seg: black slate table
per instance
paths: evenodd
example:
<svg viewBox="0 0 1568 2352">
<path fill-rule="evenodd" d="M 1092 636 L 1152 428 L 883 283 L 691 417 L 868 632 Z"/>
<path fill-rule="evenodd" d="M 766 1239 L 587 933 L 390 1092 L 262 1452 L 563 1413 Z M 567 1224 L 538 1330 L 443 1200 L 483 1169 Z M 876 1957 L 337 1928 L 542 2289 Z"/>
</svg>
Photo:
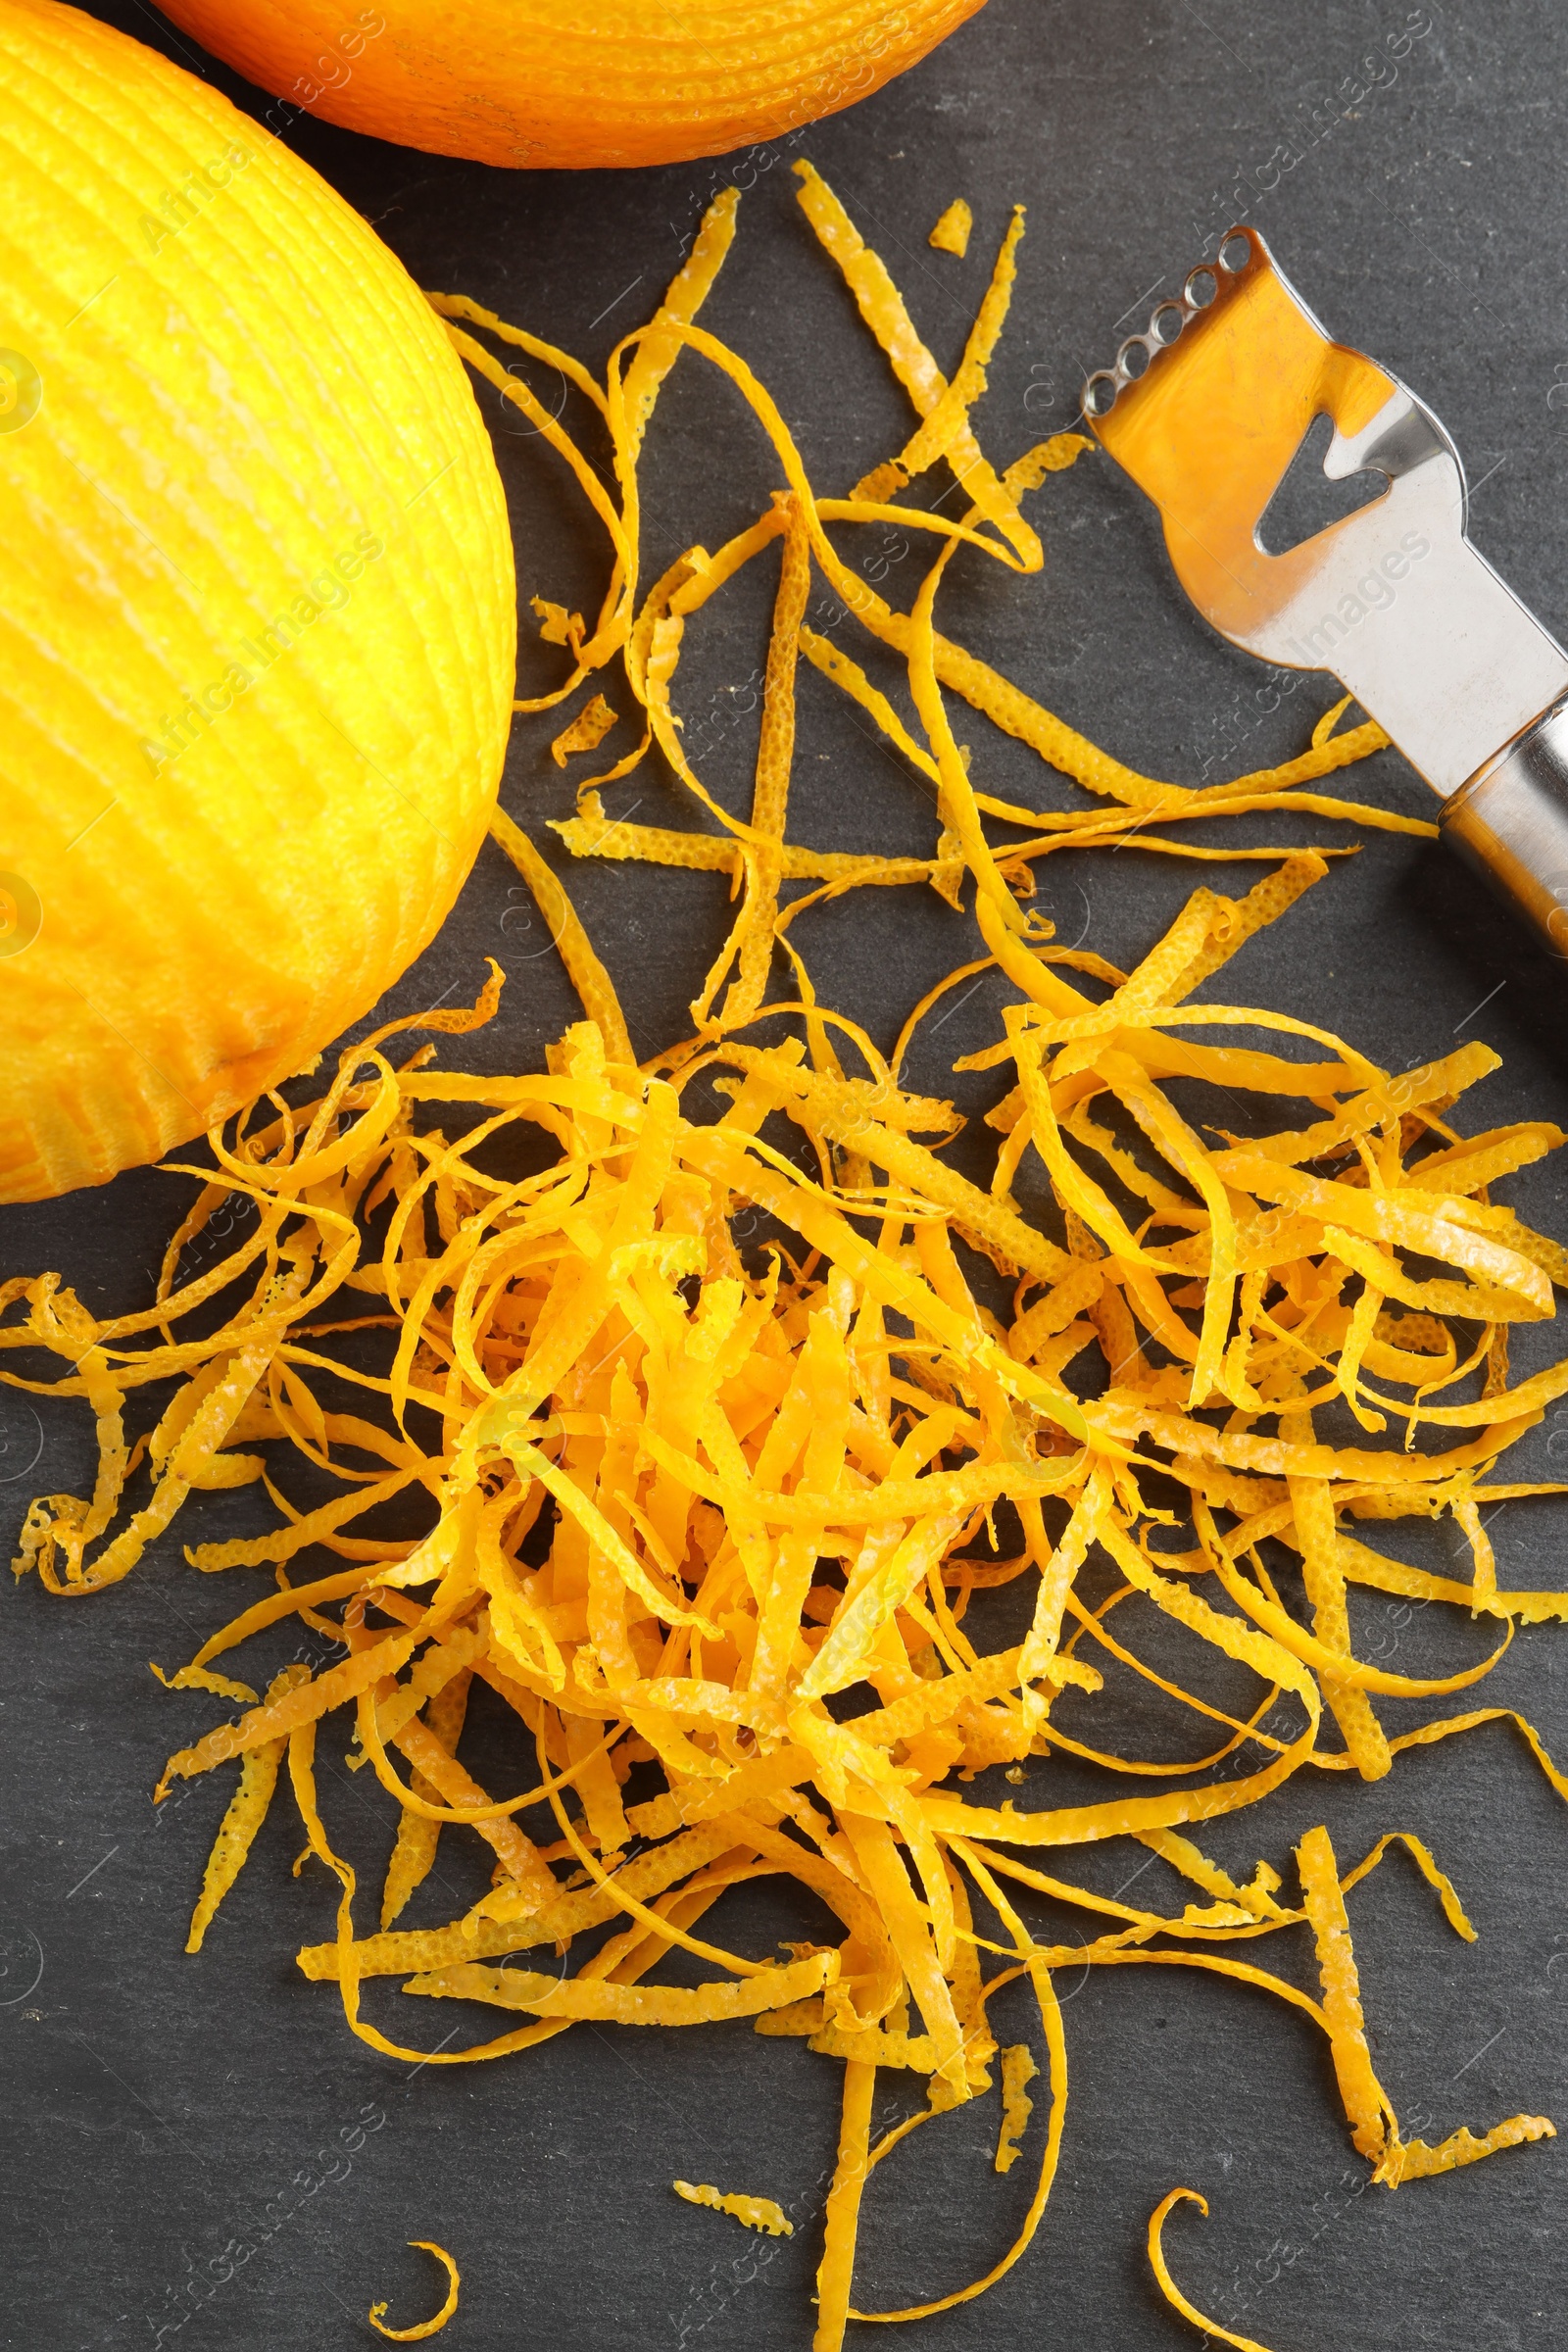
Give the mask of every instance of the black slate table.
<svg viewBox="0 0 1568 2352">
<path fill-rule="evenodd" d="M 368 2343 L 367 2304 L 390 2294 L 394 2322 L 434 2308 L 433 2275 L 411 2236 L 451 2246 L 466 2275 L 453 2347 L 732 2352 L 805 2346 L 839 2070 L 741 2026 L 685 2034 L 580 2030 L 530 2057 L 475 2070 L 393 2065 L 348 2037 L 331 1989 L 299 1979 L 292 1950 L 331 1932 L 325 1873 L 288 1876 L 298 1838 L 283 1801 L 197 1959 L 179 1947 L 224 1790 L 201 1781 L 154 1815 L 148 1794 L 164 1757 L 209 1713 L 153 1682 L 240 1602 L 165 1543 L 126 1584 L 75 1609 L 25 1584 L 3 1596 L 5 2224 L 11 2250 L 0 2335 L 22 2349 L 294 2352 Z M 888 258 L 942 364 L 952 367 L 1012 200 L 1030 207 L 1018 295 L 979 429 L 1001 459 L 1073 420 L 1081 377 L 1238 216 L 1255 220 L 1322 317 L 1419 389 L 1456 434 L 1474 483 L 1473 536 L 1551 627 L 1568 627 L 1567 21 L 1545 0 L 1324 0 L 1307 10 L 1269 0 L 996 0 L 917 72 L 793 144 L 642 174 L 507 174 L 293 122 L 288 140 L 368 217 L 425 286 L 466 291 L 595 362 L 654 302 L 715 186 L 742 185 L 741 238 L 707 317 L 770 381 L 820 483 L 841 489 L 904 439 L 908 414 L 796 209 L 789 163 L 810 156 Z M 1129 1969 L 1064 1987 L 1073 2092 L 1060 2179 L 1033 2252 L 985 2301 L 924 2325 L 929 2352 L 1152 2352 L 1196 2339 L 1157 2299 L 1141 2249 L 1149 2210 L 1178 2180 L 1208 2194 L 1213 2218 L 1172 2224 L 1171 2258 L 1196 2301 L 1278 2352 L 1558 2347 L 1568 2324 L 1562 2140 L 1388 2195 L 1349 2147 L 1321 2044 L 1279 2004 L 1205 1978 Z M 1456 1882 L 1482 1936 L 1456 1941 L 1413 1873 L 1392 1861 L 1354 1902 L 1376 2064 L 1430 2137 L 1524 2109 L 1568 2119 L 1568 1814 L 1505 1727 L 1402 1758 L 1381 1786 L 1312 1783 L 1211 1834 L 1213 1850 L 1244 1870 L 1327 1817 L 1344 1853 L 1394 1828 L 1425 1836 Z M 1150 513 L 1103 459 L 1050 481 L 1032 509 L 1049 546 L 1043 579 L 959 567 L 945 608 L 955 627 L 1075 725 L 1151 774 L 1216 779 L 1294 755 L 1334 691 L 1316 678 L 1286 694 L 1203 628 L 1174 588 Z M 1395 1069 L 1484 1037 L 1506 1065 L 1472 1097 L 1475 1120 L 1568 1116 L 1568 980 L 1430 843 L 1271 815 L 1227 838 L 1364 845 L 1233 967 L 1238 995 L 1337 1028 Z M 984 2269 L 1012 2234 L 1028 2190 L 990 2172 L 994 2100 L 915 2136 L 867 2198 L 857 2294 L 873 2305 L 944 2292 Z M 389 1000 L 400 1010 L 473 992 L 492 950 L 511 972 L 503 1017 L 470 1047 L 485 1067 L 535 1068 L 574 1004 L 513 869 L 488 847 L 444 933 Z M 640 1053 L 675 1039 L 726 917 L 712 878 L 592 863 L 568 880 L 621 986 Z M 684 361 L 662 409 L 648 529 L 655 557 L 734 526 L 761 505 L 777 473 L 749 417 Z M 0 1273 L 57 1267 L 94 1308 L 138 1301 L 181 1198 L 175 1180 L 138 1172 L 100 1192 L 0 1214 Z M 812 919 L 808 953 L 822 994 L 890 1041 L 905 1010 L 974 936 L 922 893 L 868 893 Z M 826 846 L 926 845 L 930 808 L 823 691 L 804 698 L 795 830 Z M 1061 931 L 1123 962 L 1147 949 L 1198 878 L 1240 891 L 1257 872 L 1128 855 L 1053 860 L 1042 893 Z M 548 455 L 485 395 L 515 519 L 522 591 L 580 606 L 599 592 L 600 547 Z M 748 792 L 743 687 L 763 660 L 766 593 L 712 609 L 682 683 L 721 790 Z M 0 1515 L 91 1479 L 85 1410 L 0 1404 Z M 1484 1694 L 1522 1709 L 1568 1761 L 1568 1646 L 1548 1630 L 1523 1635 Z M 1562 1585 L 1568 1505 L 1518 1505 L 1494 1525 L 1503 1583 Z M 1364 1646 L 1419 1671 L 1480 1655 L 1481 1628 L 1405 1624 L 1372 1596 L 1356 1618 Z M 504 799 L 541 840 L 571 800 L 538 720 L 516 731 Z M 671 2198 L 675 2175 L 778 2196 L 801 2225 L 777 2246 Z M 383 1806 L 325 1742 L 327 1800 L 352 1852 L 385 1855 Z M 949 1062 L 997 1034 L 991 985 L 956 1009 L 913 1075 L 946 1093 Z M 137 0 L 99 0 L 98 13 L 264 109 Z M 993 791 L 1070 798 L 1022 748 L 989 734 L 975 752 Z M 1395 808 L 1429 814 L 1431 796 L 1392 751 L 1346 781 Z M 1512 1185 L 1521 1212 L 1568 1236 L 1568 1186 L 1550 1159 Z M 483 1885 L 449 1834 L 419 1917 L 448 1917 Z M 661 823 L 692 820 L 652 765 L 611 804 Z M 931 253 L 925 232 L 958 193 L 978 224 L 965 262 Z M 382 1989 L 376 2016 L 430 2047 L 446 2019 Z M 1516 1459 L 1544 1477 L 1568 1454 L 1568 1417 L 1538 1430 Z M 869 550 L 896 598 L 916 573 L 893 537 Z M 548 684 L 555 658 L 528 638 L 524 689 Z M 1133 1868 L 1116 1849 L 1093 1863 L 1107 1887 Z M 787 1913 L 758 1908 L 759 1936 L 787 1935 Z M 1533 1333 L 1516 1359 L 1544 1361 L 1552 1334 Z"/>
</svg>

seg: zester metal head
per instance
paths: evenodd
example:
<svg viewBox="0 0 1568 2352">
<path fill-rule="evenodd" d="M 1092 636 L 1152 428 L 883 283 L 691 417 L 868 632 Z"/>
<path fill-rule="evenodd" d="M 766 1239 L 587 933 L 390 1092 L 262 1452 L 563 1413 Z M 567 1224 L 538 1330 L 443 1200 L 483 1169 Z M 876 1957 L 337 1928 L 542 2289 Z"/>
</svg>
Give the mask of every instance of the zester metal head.
<svg viewBox="0 0 1568 2352">
<path fill-rule="evenodd" d="M 1329 337 L 1281 273 L 1255 228 L 1229 230 L 1216 261 L 1190 273 L 1180 299 L 1159 302 L 1145 332 L 1123 342 L 1114 367 L 1088 377 L 1084 410 L 1098 437 L 1160 510 L 1170 558 L 1189 596 L 1215 628 L 1251 653 L 1285 666 L 1333 669 L 1440 793 L 1448 794 L 1568 687 L 1568 660 L 1464 538 L 1466 490 L 1457 452 L 1437 418 L 1386 369 Z M 1316 417 L 1334 425 L 1322 470 L 1333 481 L 1370 468 L 1388 477 L 1383 495 L 1282 555 L 1265 552 L 1258 526 Z"/>
</svg>

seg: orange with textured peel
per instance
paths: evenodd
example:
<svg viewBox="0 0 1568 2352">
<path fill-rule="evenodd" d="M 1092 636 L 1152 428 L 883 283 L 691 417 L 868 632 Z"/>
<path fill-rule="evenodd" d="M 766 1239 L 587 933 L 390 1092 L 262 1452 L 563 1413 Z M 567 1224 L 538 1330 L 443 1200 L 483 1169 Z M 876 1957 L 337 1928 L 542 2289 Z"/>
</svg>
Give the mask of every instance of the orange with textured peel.
<svg viewBox="0 0 1568 2352">
<path fill-rule="evenodd" d="M 505 505 L 485 428 L 446 333 L 396 260 L 329 187 L 220 96 L 139 45 L 52 0 L 0 0 L 0 1200 L 41 1199 L 154 1158 L 295 1070 L 369 1006 L 436 932 L 476 853 L 500 777 L 514 672 L 515 591 Z"/>
<path fill-rule="evenodd" d="M 675 10 L 639 0 L 395 0 L 361 9 L 337 0 L 170 0 L 165 12 L 214 53 L 285 101 L 340 124 L 410 146 L 514 167 L 574 169 L 661 164 L 728 152 L 839 111 L 918 62 L 982 4 L 976 0 L 686 0 Z"/>
</svg>

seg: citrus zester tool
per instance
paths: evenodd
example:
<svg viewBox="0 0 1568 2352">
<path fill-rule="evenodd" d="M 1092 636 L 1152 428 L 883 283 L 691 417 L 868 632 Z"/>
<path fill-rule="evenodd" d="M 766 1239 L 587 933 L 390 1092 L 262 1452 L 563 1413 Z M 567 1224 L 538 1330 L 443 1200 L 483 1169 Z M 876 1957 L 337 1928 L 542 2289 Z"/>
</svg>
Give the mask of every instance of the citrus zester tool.
<svg viewBox="0 0 1568 2352">
<path fill-rule="evenodd" d="M 1466 537 L 1466 483 L 1456 448 L 1434 413 L 1380 365 L 1332 339 L 1280 271 L 1256 229 L 1233 227 L 1212 263 L 1199 267 L 1084 386 L 1084 412 L 1099 439 L 1159 510 L 1176 574 L 1202 615 L 1237 646 L 1279 666 L 1333 671 L 1441 798 L 1444 839 L 1525 915 L 1554 954 L 1568 956 L 1568 656 Z M 1329 483 L 1381 474 L 1384 486 L 1364 504 L 1295 546 L 1270 554 L 1261 533 L 1270 508 L 1319 418 L 1331 427 L 1321 466 Z"/>
</svg>

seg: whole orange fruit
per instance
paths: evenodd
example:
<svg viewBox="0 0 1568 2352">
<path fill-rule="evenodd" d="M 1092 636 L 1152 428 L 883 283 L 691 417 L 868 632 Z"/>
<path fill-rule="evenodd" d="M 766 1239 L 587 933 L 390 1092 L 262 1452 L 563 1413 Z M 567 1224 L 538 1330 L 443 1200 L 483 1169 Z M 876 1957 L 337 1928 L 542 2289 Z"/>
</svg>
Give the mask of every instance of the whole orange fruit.
<svg viewBox="0 0 1568 2352">
<path fill-rule="evenodd" d="M 365 8 L 337 0 L 167 0 L 166 13 L 222 59 L 284 101 L 346 126 L 401 144 L 506 166 L 569 169 L 650 165 L 711 155 L 762 141 L 850 105 L 917 62 L 982 5 L 984 0 L 685 0 L 675 9 L 628 0 L 381 0 Z"/>
<path fill-rule="evenodd" d="M 0 0 L 0 173 L 8 195 L 0 258 L 0 1201 L 43 1198 L 153 1158 L 297 1069 L 374 1002 L 438 929 L 482 841 L 509 729 L 516 627 L 512 551 L 503 495 L 477 406 L 443 329 L 397 261 L 327 185 L 216 93 L 140 45 L 51 0 Z"/>
</svg>

